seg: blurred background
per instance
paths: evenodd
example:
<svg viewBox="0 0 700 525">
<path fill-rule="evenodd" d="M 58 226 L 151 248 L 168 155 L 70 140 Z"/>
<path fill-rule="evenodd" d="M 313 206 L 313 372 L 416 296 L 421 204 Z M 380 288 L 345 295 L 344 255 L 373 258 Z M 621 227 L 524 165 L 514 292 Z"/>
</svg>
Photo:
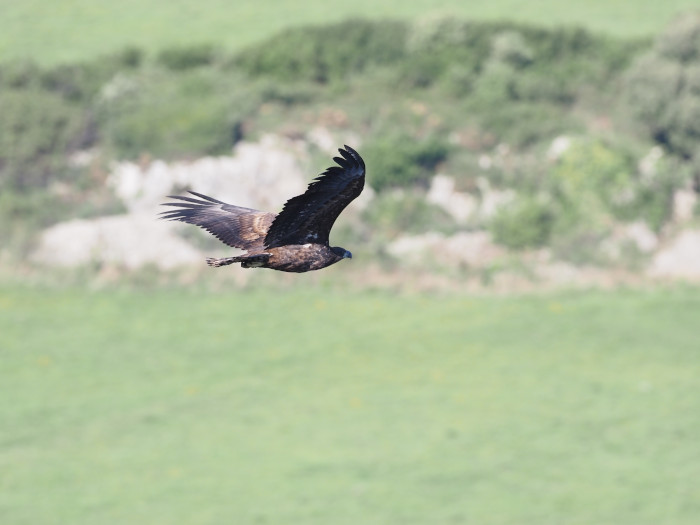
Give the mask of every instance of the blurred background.
<svg viewBox="0 0 700 525">
<path fill-rule="evenodd" d="M 694 524 L 699 522 L 700 354 L 700 4 L 695 0 L 493 1 L 477 5 L 448 1 L 384 2 L 140 1 L 97 4 L 83 0 L 0 2 L 0 394 L 0 512 L 4 523 L 263 523 Z M 368 165 L 367 187 L 334 226 L 330 242 L 353 251 L 354 258 L 319 272 L 301 275 L 205 266 L 203 258 L 232 252 L 194 226 L 157 221 L 159 205 L 169 195 L 195 190 L 234 204 L 276 212 L 326 167 L 343 143 L 358 149 Z"/>
</svg>

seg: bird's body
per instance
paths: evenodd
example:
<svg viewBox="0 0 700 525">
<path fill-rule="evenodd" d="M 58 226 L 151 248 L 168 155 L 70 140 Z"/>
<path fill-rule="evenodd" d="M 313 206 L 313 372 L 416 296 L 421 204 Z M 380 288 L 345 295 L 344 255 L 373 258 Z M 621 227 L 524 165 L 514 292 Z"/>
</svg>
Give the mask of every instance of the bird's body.
<svg viewBox="0 0 700 525">
<path fill-rule="evenodd" d="M 281 271 L 299 273 L 321 269 L 348 257 L 338 253 L 328 246 L 316 243 L 308 243 L 303 245 L 291 245 L 275 248 L 270 248 L 261 253 L 250 253 L 245 255 L 218 259 L 211 258 L 207 260 L 208 264 L 217 267 L 240 262 L 242 268 L 270 268 Z"/>
<path fill-rule="evenodd" d="M 352 148 L 346 147 L 338 151 L 343 156 L 333 158 L 339 166 L 330 167 L 310 184 L 306 192 L 289 200 L 279 214 L 270 213 L 231 205 L 192 191 L 190 193 L 197 197 L 170 196 L 183 202 L 170 202 L 164 204 L 178 209 L 163 212 L 162 219 L 182 221 L 202 227 L 230 246 L 247 250 L 246 254 L 231 257 L 206 259 L 209 265 L 216 267 L 239 263 L 245 268 L 268 268 L 281 271 L 298 273 L 321 269 L 353 255 L 341 247 L 331 247 L 328 239 L 331 227 L 342 210 L 361 193 L 364 185 L 365 169 L 364 161 Z"/>
</svg>

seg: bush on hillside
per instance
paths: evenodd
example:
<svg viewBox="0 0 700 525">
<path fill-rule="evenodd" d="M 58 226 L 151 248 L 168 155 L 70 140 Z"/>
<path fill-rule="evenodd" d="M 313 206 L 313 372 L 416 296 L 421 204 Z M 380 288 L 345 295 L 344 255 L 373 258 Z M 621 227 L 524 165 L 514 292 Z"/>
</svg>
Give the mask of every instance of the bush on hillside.
<svg viewBox="0 0 700 525">
<path fill-rule="evenodd" d="M 579 140 L 564 154 L 552 172 L 553 191 L 565 211 L 558 222 L 559 230 L 565 231 L 576 225 L 600 228 L 614 219 L 624 221 L 642 220 L 658 231 L 670 216 L 673 190 L 686 182 L 687 176 L 682 168 L 672 161 L 660 161 L 651 175 L 643 176 L 639 173 L 631 154 L 597 140 Z"/>
<path fill-rule="evenodd" d="M 97 58 L 93 60 L 74 64 L 62 64 L 42 71 L 40 81 L 42 89 L 58 94 L 64 98 L 87 106 L 92 104 L 94 99 L 105 84 L 116 75 L 123 75 L 135 71 L 140 67 L 143 60 L 143 53 L 139 48 L 128 47 L 119 52 Z"/>
<path fill-rule="evenodd" d="M 677 18 L 657 40 L 653 50 L 639 59 L 626 75 L 625 96 L 630 111 L 645 128 L 647 133 L 670 152 L 693 163 L 700 163 L 700 151 L 697 146 L 700 139 L 700 12 Z M 696 170 L 696 178 L 700 181 L 700 170 Z"/>
<path fill-rule="evenodd" d="M 193 45 L 172 47 L 162 50 L 157 57 L 157 62 L 166 68 L 175 71 L 180 71 L 210 65 L 214 63 L 218 55 L 218 51 L 214 46 L 207 44 L 197 44 Z"/>
<path fill-rule="evenodd" d="M 123 79 L 122 86 L 109 91 L 114 94 L 103 98 L 98 109 L 100 128 L 105 141 L 119 158 L 135 158 L 144 153 L 166 158 L 227 153 L 235 142 L 241 138 L 241 122 L 259 105 L 259 94 L 247 87 L 232 89 L 237 79 L 227 76 L 223 77 L 211 71 L 198 69 L 175 74 L 165 71 L 152 72 L 147 75 L 129 79 Z"/>
<path fill-rule="evenodd" d="M 33 88 L 28 90 L 0 90 L 0 173 L 0 190 L 4 191 L 13 189 L 22 191 L 37 188 L 45 188 L 52 177 L 65 168 L 68 154 L 83 144 L 86 132 L 89 126 L 89 117 L 84 108 L 69 102 L 56 94 Z"/>
<path fill-rule="evenodd" d="M 501 208 L 490 224 L 489 228 L 496 242 L 512 249 L 520 249 L 541 247 L 548 243 L 553 230 L 556 217 L 552 209 L 547 203 L 530 196 L 521 196 L 513 203 Z"/>
<path fill-rule="evenodd" d="M 571 115 L 550 104 L 521 102 L 499 103 L 488 96 L 475 97 L 465 103 L 465 108 L 476 115 L 481 127 L 494 134 L 500 140 L 519 148 L 524 148 L 549 140 L 558 135 L 582 131 L 582 124 Z M 490 111 L 483 111 L 487 106 Z"/>
<path fill-rule="evenodd" d="M 39 82 L 41 75 L 41 70 L 37 64 L 31 61 L 10 61 L 0 65 L 0 87 L 2 90 L 13 89 L 27 89 L 36 88 Z"/>
<path fill-rule="evenodd" d="M 405 53 L 405 24 L 394 21 L 375 22 L 355 19 L 323 26 L 309 26 L 289 29 L 263 43 L 248 49 L 238 54 L 232 62 L 252 76 L 266 76 L 286 81 L 302 80 L 324 83 L 343 80 L 351 74 L 362 72 L 370 66 L 393 63 L 400 59 Z"/>
<path fill-rule="evenodd" d="M 364 218 L 372 227 L 374 234 L 388 238 L 392 238 L 402 234 L 415 234 L 436 231 L 446 233 L 453 233 L 456 228 L 454 220 L 441 208 L 427 202 L 424 194 L 415 192 L 407 191 L 391 191 L 378 195 L 364 213 Z"/>
<path fill-rule="evenodd" d="M 491 63 L 507 65 L 530 77 L 528 83 L 532 86 L 537 78 L 545 85 L 555 83 L 563 92 L 575 92 L 584 84 L 599 84 L 607 81 L 628 64 L 643 44 L 639 42 L 621 42 L 594 35 L 581 28 L 542 29 L 526 25 L 506 22 L 471 22 L 444 17 L 421 20 L 410 28 L 407 40 L 408 55 L 404 68 L 406 78 L 413 79 L 416 86 L 425 86 L 435 83 L 443 77 L 453 76 L 453 68 L 457 64 L 465 77 L 485 71 Z M 536 94 L 536 90 L 530 88 L 530 98 Z M 548 98 L 547 94 L 543 92 L 542 99 Z"/>
<path fill-rule="evenodd" d="M 449 146 L 446 141 L 436 137 L 421 139 L 416 139 L 407 135 L 397 135 L 385 137 L 378 137 L 363 149 L 363 154 L 366 158 L 367 164 L 372 167 L 372 175 L 369 182 L 375 190 L 380 191 L 388 188 L 405 187 L 417 184 L 426 185 L 438 164 L 446 159 L 449 151 Z"/>
<path fill-rule="evenodd" d="M 595 197 L 607 210 L 612 211 L 630 199 L 629 195 L 633 194 L 635 185 L 634 176 L 636 170 L 632 159 L 623 153 L 612 148 L 598 140 L 578 140 L 564 153 L 553 171 L 553 180 L 566 199 L 570 201 L 575 201 L 583 196 L 589 194 Z"/>
</svg>

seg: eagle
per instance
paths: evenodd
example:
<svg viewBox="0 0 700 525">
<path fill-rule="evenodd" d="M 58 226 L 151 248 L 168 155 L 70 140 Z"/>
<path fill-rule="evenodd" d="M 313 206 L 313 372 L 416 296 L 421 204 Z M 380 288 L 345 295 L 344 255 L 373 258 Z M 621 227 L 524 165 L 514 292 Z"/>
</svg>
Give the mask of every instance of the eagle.
<svg viewBox="0 0 700 525">
<path fill-rule="evenodd" d="M 229 246 L 245 250 L 246 254 L 221 258 L 207 258 L 207 265 L 217 268 L 239 262 L 243 268 L 266 268 L 286 272 L 301 273 L 324 268 L 352 256 L 351 252 L 343 248 L 329 245 L 329 233 L 336 219 L 349 203 L 359 196 L 363 189 L 365 180 L 365 164 L 359 153 L 346 145 L 338 150 L 341 156 L 332 158 L 337 165 L 330 167 L 311 182 L 305 192 L 288 200 L 279 214 L 232 205 L 193 191 L 188 192 L 195 197 L 183 196 L 167 196 L 179 202 L 167 202 L 162 205 L 176 208 L 161 212 L 160 218 L 168 220 L 181 221 L 201 227 Z"/>
</svg>

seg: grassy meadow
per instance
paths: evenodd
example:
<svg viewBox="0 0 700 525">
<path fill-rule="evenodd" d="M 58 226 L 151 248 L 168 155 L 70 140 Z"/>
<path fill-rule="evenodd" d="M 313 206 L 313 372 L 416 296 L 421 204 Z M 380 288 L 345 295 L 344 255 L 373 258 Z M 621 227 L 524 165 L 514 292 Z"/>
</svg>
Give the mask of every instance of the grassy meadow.
<svg viewBox="0 0 700 525">
<path fill-rule="evenodd" d="M 665 26 L 673 16 L 682 11 L 698 7 L 698 0 L 593 0 L 573 2 L 561 2 L 554 0 L 494 0 L 490 2 L 469 2 L 422 0 L 407 3 L 394 0 L 380 3 L 369 0 L 358 0 L 352 3 L 335 1 L 309 0 L 302 2 L 264 0 L 231 2 L 220 0 L 202 0 L 198 2 L 153 0 L 146 2 L 130 0 L 100 4 L 89 0 L 61 0 L 50 2 L 0 0 L 0 59 L 4 61 L 10 58 L 31 58 L 46 65 L 89 58 L 133 44 L 153 52 L 175 44 L 208 43 L 219 44 L 229 50 L 237 50 L 244 46 L 259 42 L 288 27 L 303 24 L 322 24 L 353 17 L 386 18 L 416 18 L 432 13 L 452 13 L 458 17 L 485 20 L 505 19 L 548 26 L 577 24 L 593 30 L 623 36 L 651 36 Z"/>
<path fill-rule="evenodd" d="M 0 291 L 0 389 L 4 402 L 0 407 L 0 517 L 7 524 L 231 523 L 358 524 L 696 524 L 700 511 L 698 436 L 700 432 L 700 360 L 697 325 L 700 303 L 698 289 L 562 293 L 543 296 L 477 297 L 288 289 L 205 293 L 184 289 L 151 293 L 147 291 L 20 288 L 5 285 Z"/>
</svg>

